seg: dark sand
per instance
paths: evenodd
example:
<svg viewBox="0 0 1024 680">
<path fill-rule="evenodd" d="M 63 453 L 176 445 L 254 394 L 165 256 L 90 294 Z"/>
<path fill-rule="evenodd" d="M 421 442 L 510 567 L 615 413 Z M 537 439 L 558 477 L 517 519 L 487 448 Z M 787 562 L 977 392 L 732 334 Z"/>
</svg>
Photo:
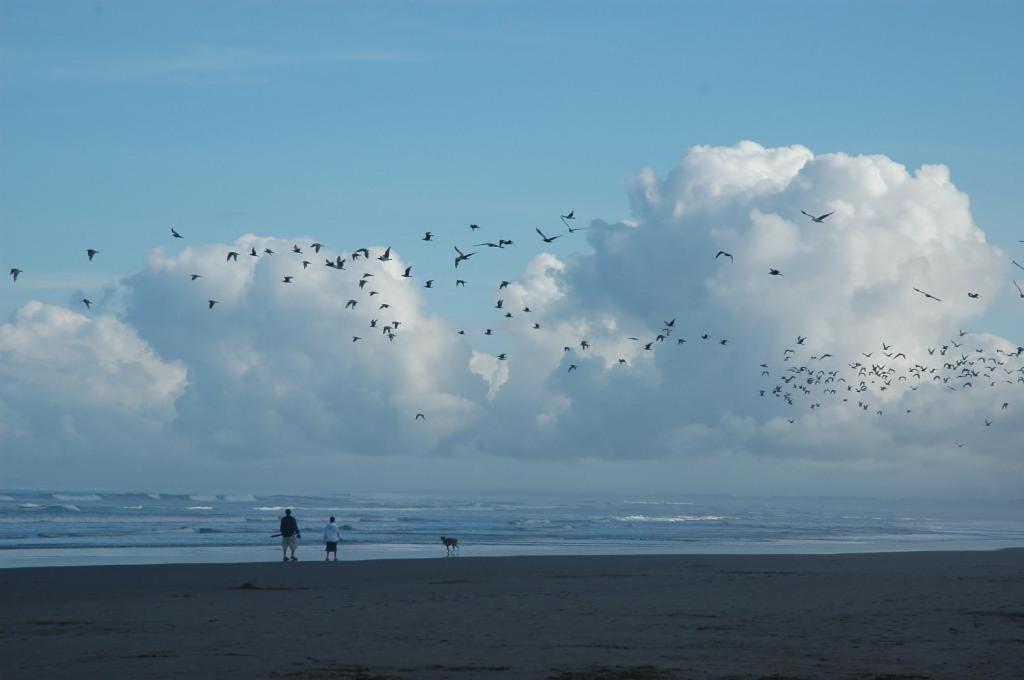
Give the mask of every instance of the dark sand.
<svg viewBox="0 0 1024 680">
<path fill-rule="evenodd" d="M 0 678 L 143 678 L 147 677 L 334 678 L 979 678 L 1024 678 L 1024 549 L 989 552 L 951 552 L 825 556 L 675 556 L 467 558 L 373 562 L 101 567 L 0 570 Z"/>
</svg>

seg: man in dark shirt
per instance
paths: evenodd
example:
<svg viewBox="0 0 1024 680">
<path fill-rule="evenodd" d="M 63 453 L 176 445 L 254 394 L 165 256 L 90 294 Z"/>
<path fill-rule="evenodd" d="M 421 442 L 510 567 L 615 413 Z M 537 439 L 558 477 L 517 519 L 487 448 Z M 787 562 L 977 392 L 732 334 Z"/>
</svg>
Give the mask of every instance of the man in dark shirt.
<svg viewBox="0 0 1024 680">
<path fill-rule="evenodd" d="M 287 562 L 289 558 L 287 554 L 290 549 L 292 561 L 298 561 L 295 555 L 298 545 L 298 540 L 301 536 L 296 520 L 291 513 L 291 509 L 285 509 L 285 516 L 281 518 L 280 525 L 280 532 L 282 540 L 283 561 Z"/>
</svg>

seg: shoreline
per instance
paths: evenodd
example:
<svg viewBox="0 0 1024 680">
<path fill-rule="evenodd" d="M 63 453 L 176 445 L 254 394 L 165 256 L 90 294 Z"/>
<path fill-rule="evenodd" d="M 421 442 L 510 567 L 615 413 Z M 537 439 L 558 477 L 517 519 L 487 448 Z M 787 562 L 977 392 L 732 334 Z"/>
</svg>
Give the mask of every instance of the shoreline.
<svg viewBox="0 0 1024 680">
<path fill-rule="evenodd" d="M 1024 548 L 985 551 L 931 551 L 829 555 L 682 555 L 477 557 L 343 561 L 324 565 L 323 561 L 22 568 L 0 571 L 5 606 L 0 611 L 0 677 L 68 677 L 465 678 L 618 678 L 761 677 L 775 674 L 798 678 L 934 677 L 1019 678 L 1024 660 Z"/>
</svg>

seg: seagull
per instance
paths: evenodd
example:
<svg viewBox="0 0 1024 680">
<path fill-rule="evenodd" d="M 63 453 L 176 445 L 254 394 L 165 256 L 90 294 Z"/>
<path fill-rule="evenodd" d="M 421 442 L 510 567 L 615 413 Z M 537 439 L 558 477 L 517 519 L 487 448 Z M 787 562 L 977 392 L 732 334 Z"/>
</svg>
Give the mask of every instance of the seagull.
<svg viewBox="0 0 1024 680">
<path fill-rule="evenodd" d="M 184 237 L 176 230 L 177 229 L 172 228 L 170 228 L 171 234 L 173 238 L 177 238 L 180 239 Z"/>
<path fill-rule="evenodd" d="M 408 266 L 402 275 L 402 277 L 407 278 L 411 278 L 411 274 L 412 266 Z"/>
<path fill-rule="evenodd" d="M 497 359 L 503 361 L 507 359 L 507 355 L 504 353 L 502 353 L 497 356 Z"/>
<path fill-rule="evenodd" d="M 466 283 L 466 281 L 461 279 L 457 279 L 456 282 L 456 287 L 465 287 Z"/>
<path fill-rule="evenodd" d="M 99 251 L 91 248 L 86 250 L 86 253 L 88 257 L 89 261 L 92 261 L 95 255 L 99 253 Z"/>
<path fill-rule="evenodd" d="M 823 223 L 825 219 L 826 219 L 834 213 L 834 211 L 832 212 L 826 213 L 819 216 L 815 216 L 805 211 L 801 210 L 801 213 L 809 217 L 813 222 L 818 223 Z"/>
<path fill-rule="evenodd" d="M 780 270 L 772 268 L 769 272 L 771 276 L 782 276 Z"/>
<path fill-rule="evenodd" d="M 926 298 L 941 302 L 942 300 L 918 288 L 914 287 L 913 290 L 921 294 Z"/>
<path fill-rule="evenodd" d="M 257 257 L 259 256 L 255 248 L 256 247 L 254 247 L 250 249 L 249 255 L 252 257 Z"/>
<path fill-rule="evenodd" d="M 510 283 L 511 282 L 507 281 L 504 280 L 500 282 L 499 286 L 499 290 L 501 290 L 507 288 Z"/>
<path fill-rule="evenodd" d="M 275 255 L 274 254 L 274 252 L 272 249 L 268 248 L 264 248 L 264 254 L 271 256 Z"/>
<path fill-rule="evenodd" d="M 319 254 L 320 250 L 323 246 L 321 243 L 315 242 L 310 245 L 311 248 L 313 248 L 316 254 Z"/>
<path fill-rule="evenodd" d="M 422 413 L 417 413 L 414 419 L 417 420 L 424 420 L 425 422 L 425 415 Z"/>
<path fill-rule="evenodd" d="M 558 235 L 550 237 L 546 236 L 539 228 L 535 228 L 535 230 L 541 237 L 544 243 L 549 244 L 558 239 L 562 235 Z"/>
<path fill-rule="evenodd" d="M 474 224 L 470 224 L 469 227 L 471 231 L 475 231 L 479 229 L 480 228 L 478 225 Z"/>
<path fill-rule="evenodd" d="M 454 248 L 458 254 L 455 260 L 455 267 L 458 268 L 460 262 L 468 260 L 471 257 L 477 253 L 474 252 L 464 253 L 455 245 Z"/>
<path fill-rule="evenodd" d="M 84 298 L 80 301 L 86 306 L 87 309 L 91 309 L 92 301 L 86 298 Z"/>
<path fill-rule="evenodd" d="M 311 262 L 305 260 L 301 262 L 304 270 L 307 269 Z"/>
<path fill-rule="evenodd" d="M 561 219 L 566 220 L 574 220 L 575 218 L 574 214 L 574 210 L 571 210 L 570 212 L 564 215 L 560 215 Z"/>
<path fill-rule="evenodd" d="M 294 277 L 292 276 L 284 276 L 282 282 L 287 284 L 288 283 L 292 283 L 292 281 Z"/>
<path fill-rule="evenodd" d="M 389 245 L 382 255 L 378 256 L 377 259 L 382 262 L 391 261 L 390 252 L 391 248 Z"/>
<path fill-rule="evenodd" d="M 346 302 L 345 307 L 346 308 L 350 308 L 355 309 L 356 305 L 358 304 L 357 300 L 353 299 L 351 299 Z"/>
<path fill-rule="evenodd" d="M 238 253 L 234 251 L 231 251 L 227 253 L 226 261 L 230 261 L 233 260 L 237 262 L 238 254 Z"/>
<path fill-rule="evenodd" d="M 969 298 L 975 299 L 979 299 L 980 298 L 980 294 L 975 292 L 970 292 L 967 294 Z"/>
<path fill-rule="evenodd" d="M 382 303 L 379 307 L 379 310 L 381 310 L 390 308 L 390 304 L 386 303 Z"/>
<path fill-rule="evenodd" d="M 433 288 L 433 281 L 435 280 L 427 280 L 425 283 L 424 287 L 427 288 Z"/>
<path fill-rule="evenodd" d="M 208 300 L 208 309 L 213 309 L 213 308 L 217 303 L 218 305 L 218 301 L 214 300 L 210 299 L 212 300 Z"/>
<path fill-rule="evenodd" d="M 424 241 L 432 241 L 433 239 L 433 233 L 429 231 L 426 231 L 422 239 Z"/>
<path fill-rule="evenodd" d="M 191 274 L 190 276 L 190 280 L 193 281 L 197 280 L 198 278 L 202 278 L 202 274 Z"/>
<path fill-rule="evenodd" d="M 715 259 L 717 259 L 721 256 L 723 256 L 728 257 L 731 261 L 735 261 L 733 255 L 723 250 L 719 250 L 715 255 Z"/>
<path fill-rule="evenodd" d="M 360 248 L 353 252 L 352 256 L 353 260 L 358 259 L 355 254 L 361 254 L 366 260 L 370 256 L 368 248 Z"/>
<path fill-rule="evenodd" d="M 302 253 L 302 251 L 297 244 L 294 244 L 292 250 L 293 253 L 300 254 Z"/>
<path fill-rule="evenodd" d="M 352 338 L 352 342 L 354 343 L 362 339 L 360 336 L 353 336 Z"/>
<path fill-rule="evenodd" d="M 23 273 L 23 270 L 16 268 L 11 268 L 9 273 L 13 281 L 16 282 L 20 274 Z"/>
<path fill-rule="evenodd" d="M 573 364 L 572 364 L 568 367 L 568 371 L 566 372 L 570 372 L 578 369 L 577 365 Z"/>
<path fill-rule="evenodd" d="M 806 336 L 799 336 L 798 334 L 797 343 L 799 345 L 803 345 L 804 343 L 807 338 Z"/>
<path fill-rule="evenodd" d="M 585 230 L 589 229 L 591 227 L 572 227 L 567 224 L 566 224 L 568 232 L 572 234 L 578 231 Z"/>
</svg>

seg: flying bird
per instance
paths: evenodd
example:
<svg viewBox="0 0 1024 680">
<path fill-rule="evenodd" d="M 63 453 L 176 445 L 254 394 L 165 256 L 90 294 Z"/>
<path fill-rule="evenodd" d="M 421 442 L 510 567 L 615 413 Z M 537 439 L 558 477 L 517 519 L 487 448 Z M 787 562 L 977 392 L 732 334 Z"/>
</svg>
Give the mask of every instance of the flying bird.
<svg viewBox="0 0 1024 680">
<path fill-rule="evenodd" d="M 81 301 L 86 307 L 87 309 L 91 309 L 92 303 L 93 305 L 92 301 L 87 298 L 83 298 Z"/>
<path fill-rule="evenodd" d="M 212 300 L 208 300 L 208 309 L 212 310 L 215 305 L 219 302 L 215 300 L 210 299 Z"/>
<path fill-rule="evenodd" d="M 1013 282 L 1018 291 L 1019 294 L 1022 299 L 1024 299 L 1024 288 L 1023 290 L 1021 286 L 1015 279 Z"/>
<path fill-rule="evenodd" d="M 456 282 L 456 287 L 465 287 L 466 283 L 466 281 L 461 279 L 457 279 Z"/>
<path fill-rule="evenodd" d="M 190 276 L 190 280 L 193 281 L 197 280 L 198 278 L 202 278 L 202 274 L 191 274 Z"/>
<path fill-rule="evenodd" d="M 980 294 L 975 292 L 970 292 L 967 294 L 969 298 L 974 299 L 978 299 L 980 298 Z"/>
<path fill-rule="evenodd" d="M 358 303 L 358 301 L 354 299 L 351 299 L 346 302 L 345 307 L 345 308 L 349 308 L 354 309 Z"/>
<path fill-rule="evenodd" d="M 425 288 L 433 288 L 433 281 L 435 280 L 427 280 L 424 285 Z"/>
<path fill-rule="evenodd" d="M 177 238 L 180 239 L 184 237 L 174 228 L 170 228 L 171 234 L 173 238 Z"/>
<path fill-rule="evenodd" d="M 422 413 L 417 413 L 414 419 L 417 420 L 424 420 L 425 422 L 425 415 Z"/>
<path fill-rule="evenodd" d="M 1019 268 L 1023 270 L 1024 270 L 1024 265 L 1022 265 L 1015 260 L 1012 260 L 1012 263 Z"/>
<path fill-rule="evenodd" d="M 780 270 L 772 268 L 769 272 L 771 276 L 782 276 Z"/>
<path fill-rule="evenodd" d="M 570 212 L 564 215 L 560 215 L 561 219 L 566 220 L 574 220 L 575 218 L 574 214 L 574 210 L 571 210 Z"/>
<path fill-rule="evenodd" d="M 432 241 L 433 239 L 433 233 L 429 231 L 427 231 L 422 238 L 423 241 Z"/>
<path fill-rule="evenodd" d="M 402 275 L 402 277 L 407 278 L 411 278 L 411 274 L 412 266 L 408 266 Z"/>
<path fill-rule="evenodd" d="M 283 283 L 292 283 L 294 277 L 292 276 L 284 276 L 282 280 Z"/>
<path fill-rule="evenodd" d="M 801 213 L 809 217 L 813 222 L 818 223 L 823 223 L 825 219 L 834 214 L 834 211 L 817 216 L 815 216 L 805 211 L 801 210 Z"/>
<path fill-rule="evenodd" d="M 719 250 L 715 255 L 715 259 L 717 259 L 722 256 L 728 257 L 731 261 L 735 261 L 733 255 L 723 250 Z"/>
<path fill-rule="evenodd" d="M 86 250 L 86 253 L 89 261 L 92 261 L 95 255 L 99 254 L 99 250 L 91 249 L 91 248 Z"/>
<path fill-rule="evenodd" d="M 360 336 L 353 336 L 352 338 L 352 342 L 354 343 L 362 339 Z"/>
<path fill-rule="evenodd" d="M 233 260 L 237 262 L 238 254 L 238 253 L 234 251 L 229 251 L 226 257 L 226 261 L 229 261 Z"/>
<path fill-rule="evenodd" d="M 942 300 L 918 288 L 914 287 L 913 290 L 921 294 L 926 298 L 941 302 Z"/>
<path fill-rule="evenodd" d="M 391 259 L 390 254 L 391 248 L 389 245 L 382 255 L 378 256 L 377 259 L 382 262 L 390 261 Z"/>
<path fill-rule="evenodd" d="M 315 242 L 310 245 L 311 248 L 313 248 L 316 254 L 319 254 L 320 250 L 323 246 L 321 243 Z"/>
<path fill-rule="evenodd" d="M 474 224 L 470 224 L 469 227 L 471 231 L 475 231 L 479 229 L 480 228 L 478 225 Z"/>
<path fill-rule="evenodd" d="M 23 273 L 23 270 L 16 268 L 11 268 L 9 273 L 11 277 L 13 282 L 17 282 L 19 275 Z"/>
<path fill-rule="evenodd" d="M 301 248 L 296 244 L 293 244 L 292 252 L 297 254 L 301 254 L 302 252 Z"/>
<path fill-rule="evenodd" d="M 252 257 L 257 257 L 259 256 L 257 252 L 255 246 L 250 249 L 249 255 Z"/>
<path fill-rule="evenodd" d="M 535 228 L 535 230 L 541 237 L 544 243 L 549 244 L 558 239 L 561 235 L 552 236 L 550 237 L 545 235 L 539 228 Z"/>
<path fill-rule="evenodd" d="M 455 260 L 455 267 L 458 268 L 459 264 L 463 261 L 467 260 L 471 257 L 477 253 L 474 252 L 464 253 L 456 246 L 453 247 L 458 254 Z"/>
</svg>

